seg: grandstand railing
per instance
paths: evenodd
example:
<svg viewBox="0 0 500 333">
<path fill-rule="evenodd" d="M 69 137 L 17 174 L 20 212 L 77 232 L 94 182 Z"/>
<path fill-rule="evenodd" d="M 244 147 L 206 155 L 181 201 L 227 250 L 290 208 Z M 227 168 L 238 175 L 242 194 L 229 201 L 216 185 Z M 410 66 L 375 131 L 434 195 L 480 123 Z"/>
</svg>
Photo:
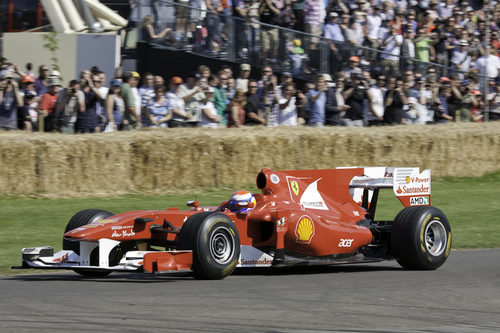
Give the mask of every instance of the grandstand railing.
<svg viewBox="0 0 500 333">
<path fill-rule="evenodd" d="M 425 77 L 429 68 L 434 68 L 437 78 L 455 73 L 461 77 L 467 74 L 459 69 L 435 63 L 421 61 L 415 58 L 400 56 L 396 66 L 386 66 L 387 62 L 381 61 L 385 56 L 390 54 L 374 48 L 353 45 L 347 42 L 335 42 L 320 36 L 232 16 L 231 14 L 208 14 L 203 0 L 199 1 L 203 6 L 199 8 L 187 6 L 171 0 L 134 0 L 133 4 L 137 25 L 138 40 L 145 40 L 141 33 L 142 19 L 147 15 L 153 16 L 156 32 L 169 27 L 173 32 L 167 40 L 151 42 L 159 47 L 171 47 L 193 53 L 237 63 L 248 63 L 257 68 L 270 64 L 277 73 L 290 72 L 295 77 L 311 81 L 316 74 L 327 73 L 334 75 L 339 71 L 348 68 L 348 61 L 351 56 L 357 56 L 362 60 L 361 67 L 373 73 L 382 73 L 386 75 L 401 76 L 408 69 Z M 182 7 L 188 12 L 185 22 L 176 19 L 176 7 Z M 481 83 L 481 89 L 486 102 L 487 76 L 476 74 Z M 303 54 L 292 51 L 299 40 Z M 178 30 L 191 31 L 192 35 L 187 37 L 180 34 Z M 329 45 L 332 41 L 339 52 L 331 52 Z"/>
</svg>

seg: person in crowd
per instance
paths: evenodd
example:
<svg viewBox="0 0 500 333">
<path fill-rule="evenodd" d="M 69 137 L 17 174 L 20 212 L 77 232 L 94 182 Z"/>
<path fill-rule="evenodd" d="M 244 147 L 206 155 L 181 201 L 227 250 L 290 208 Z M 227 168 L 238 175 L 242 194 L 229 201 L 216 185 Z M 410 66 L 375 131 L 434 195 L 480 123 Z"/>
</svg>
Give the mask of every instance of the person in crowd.
<svg viewBox="0 0 500 333">
<path fill-rule="evenodd" d="M 148 126 L 149 120 L 147 109 L 152 100 L 155 96 L 155 92 L 154 75 L 148 72 L 144 73 L 142 85 L 138 88 L 138 92 L 141 100 L 141 114 L 142 122 L 144 126 Z"/>
<path fill-rule="evenodd" d="M 207 13 L 206 18 L 207 32 L 206 45 L 206 49 L 214 53 L 219 52 L 222 44 L 221 27 L 221 20 L 220 15 L 222 15 L 224 11 L 223 2 L 220 0 L 206 0 Z"/>
<path fill-rule="evenodd" d="M 20 129 L 24 129 L 28 132 L 33 132 L 38 131 L 38 122 L 39 100 L 33 86 L 33 90 L 26 90 L 22 93 L 24 102 L 23 106 L 18 109 L 18 125 Z"/>
<path fill-rule="evenodd" d="M 168 101 L 168 111 L 172 113 L 172 117 L 168 124 L 168 127 L 185 127 L 190 125 L 185 122 L 192 117 L 191 113 L 185 109 L 185 103 L 183 98 L 180 94 L 180 87 L 183 83 L 182 77 L 177 76 L 173 76 L 170 82 L 170 90 L 167 92 L 166 97 Z"/>
<path fill-rule="evenodd" d="M 106 85 L 106 74 L 101 71 L 97 71 L 92 74 L 92 79 L 94 86 L 97 91 L 100 97 L 96 105 L 96 113 L 98 121 L 99 132 L 102 132 L 108 122 L 106 111 L 106 98 L 108 94 L 109 89 Z"/>
<path fill-rule="evenodd" d="M 245 124 L 250 126 L 255 125 L 265 125 L 266 121 L 262 115 L 262 111 L 259 107 L 259 98 L 257 93 L 258 87 L 258 82 L 254 79 L 249 79 L 248 84 L 248 92 L 246 93 L 245 118 Z"/>
<path fill-rule="evenodd" d="M 367 92 L 369 88 L 369 84 L 362 74 L 356 74 L 353 76 L 351 76 L 351 82 L 346 86 L 344 90 L 343 95 L 345 102 L 349 107 L 346 111 L 344 116 L 343 123 L 346 126 L 360 127 L 364 126 L 364 121 L 363 112 L 364 102 L 369 97 Z"/>
<path fill-rule="evenodd" d="M 186 82 L 179 87 L 179 92 L 180 96 L 184 99 L 185 105 L 185 109 L 190 111 L 192 116 L 189 120 L 185 121 L 188 126 L 196 126 L 196 123 L 201 120 L 201 106 L 202 102 L 205 98 L 203 91 L 203 86 L 206 82 L 205 78 L 197 79 L 194 74 L 189 74 L 186 79 Z M 202 84 L 199 84 L 201 80 Z"/>
<path fill-rule="evenodd" d="M 40 65 L 39 68 L 39 74 L 35 81 L 35 90 L 38 96 L 42 96 L 48 89 L 47 80 L 49 76 L 49 69 L 47 65 Z"/>
<path fill-rule="evenodd" d="M 220 124 L 223 126 L 227 126 L 227 104 L 228 106 L 227 99 L 227 95 L 226 88 L 228 79 L 227 74 L 223 71 L 219 71 L 218 75 L 213 75 L 210 77 L 209 84 L 210 86 L 214 87 L 215 93 L 213 101 L 215 107 L 221 120 Z"/>
<path fill-rule="evenodd" d="M 389 25 L 386 33 L 382 40 L 381 48 L 385 53 L 381 55 L 382 61 L 381 59 L 384 75 L 396 75 L 399 71 L 399 58 L 403 39 L 402 35 L 398 33 L 395 26 Z"/>
<path fill-rule="evenodd" d="M 329 18 L 328 22 L 325 26 L 324 36 L 328 43 L 329 47 L 329 57 L 333 72 L 338 72 L 341 68 L 342 60 L 345 56 L 345 51 L 342 43 L 346 40 L 343 33 L 338 21 L 339 16 L 337 12 L 330 12 L 328 16 Z"/>
<path fill-rule="evenodd" d="M 297 93 L 295 87 L 295 83 L 291 82 L 286 82 L 281 86 L 282 96 L 279 102 L 279 114 L 278 121 L 280 126 L 296 126 L 298 121 L 297 108 Z M 305 101 L 302 99 L 302 103 Z"/>
<path fill-rule="evenodd" d="M 154 42 L 162 42 L 168 37 L 171 32 L 171 28 L 166 28 L 161 31 L 162 32 L 157 33 L 155 32 L 154 23 L 153 17 L 151 15 L 147 15 L 143 18 L 141 31 L 142 33 L 142 38 L 145 42 L 149 43 Z"/>
<path fill-rule="evenodd" d="M 323 75 L 317 75 L 315 78 L 315 84 L 314 88 L 308 91 L 306 96 L 307 98 L 307 106 L 309 113 L 309 125 L 315 127 L 323 127 L 325 122 L 325 112 L 326 98 L 327 86 Z"/>
<path fill-rule="evenodd" d="M 125 103 L 125 107 L 124 120 L 122 128 L 124 130 L 129 130 L 135 128 L 140 128 L 142 124 L 140 105 L 140 97 L 133 92 L 137 90 L 137 86 L 140 76 L 137 72 L 130 71 L 124 73 L 123 78 L 123 83 L 121 86 L 120 93 L 122 98 Z"/>
<path fill-rule="evenodd" d="M 110 86 L 106 100 L 106 109 L 108 124 L 105 129 L 105 132 L 114 131 L 120 131 L 128 126 L 128 121 L 125 117 L 126 105 L 121 93 L 121 87 L 122 85 L 120 81 L 115 79 L 111 81 Z"/>
<path fill-rule="evenodd" d="M 345 77 L 342 75 L 338 75 L 335 81 L 335 85 L 328 86 L 327 95 L 325 106 L 325 125 L 332 126 L 342 126 L 342 120 L 346 111 L 351 107 L 345 104 L 345 101 L 343 96 L 344 84 Z M 327 83 L 332 78 L 327 74 L 323 74 L 326 78 Z"/>
<path fill-rule="evenodd" d="M 204 98 L 201 102 L 201 120 L 196 125 L 200 127 L 217 128 L 221 122 L 221 118 L 218 114 L 217 110 L 212 102 L 215 92 L 215 88 L 208 86 L 203 86 L 203 92 Z"/>
<path fill-rule="evenodd" d="M 235 89 L 239 89 L 246 93 L 248 90 L 248 83 L 251 71 L 251 66 L 245 63 L 240 65 L 240 71 L 239 76 L 236 80 L 235 85 Z"/>
<path fill-rule="evenodd" d="M 86 103 L 85 102 L 85 96 L 81 89 L 81 83 L 77 80 L 71 80 L 67 89 L 62 93 L 59 101 L 56 107 L 56 118 L 57 128 L 64 134 L 75 134 L 75 125 L 80 114 L 78 113 L 85 112 Z"/>
<path fill-rule="evenodd" d="M 279 39 L 279 32 L 277 28 L 265 26 L 260 26 L 260 40 L 263 58 L 269 62 L 277 62 Z M 262 0 L 259 8 L 260 22 L 271 25 L 279 25 L 279 20 L 281 12 L 284 9 L 285 5 L 284 1 L 280 0 Z"/>
<path fill-rule="evenodd" d="M 169 112 L 168 105 L 168 101 L 165 96 L 166 90 L 163 85 L 159 85 L 154 87 L 154 96 L 149 102 L 147 106 L 147 111 L 146 113 L 148 117 L 148 125 L 155 127 L 168 127 L 169 122 L 172 117 L 173 113 Z"/>
<path fill-rule="evenodd" d="M 245 125 L 245 111 L 244 107 L 246 103 L 245 93 L 241 90 L 237 90 L 233 98 L 228 106 L 228 112 L 229 110 L 228 117 L 227 126 L 231 128 L 241 127 Z"/>
<path fill-rule="evenodd" d="M 379 75 L 376 80 L 376 83 L 371 86 L 368 91 L 369 99 L 369 110 L 372 115 L 371 120 L 368 121 L 368 126 L 378 126 L 383 124 L 385 108 L 384 102 L 384 98 L 386 82 L 386 76 L 382 75 Z"/>
<path fill-rule="evenodd" d="M 56 119 L 56 114 L 55 109 L 61 87 L 61 80 L 56 78 L 48 78 L 47 81 L 48 88 L 47 92 L 42 95 L 40 103 L 39 122 L 39 131 L 52 132 L 57 128 Z"/>
<path fill-rule="evenodd" d="M 101 128 L 99 125 L 99 120 L 97 112 L 97 107 L 104 101 L 105 95 L 101 95 L 101 93 L 98 88 L 94 85 L 94 81 L 91 79 L 85 79 L 81 81 L 81 89 L 84 95 L 85 108 L 78 113 L 78 117 L 76 125 L 77 131 L 79 133 L 91 133 L 100 132 Z"/>
<path fill-rule="evenodd" d="M 0 130 L 16 130 L 18 127 L 18 115 L 17 108 L 23 106 L 24 102 L 23 98 L 20 93 L 17 81 L 14 78 L 10 71 L 5 71 L 0 78 Z"/>
<path fill-rule="evenodd" d="M 321 0 L 305 0 L 304 7 L 304 14 L 305 32 L 314 35 L 318 36 L 322 35 L 323 31 L 323 24 L 325 20 L 326 14 L 325 5 L 325 1 Z"/>
<path fill-rule="evenodd" d="M 279 108 L 280 92 L 278 86 L 278 80 L 276 75 L 271 75 L 265 78 L 264 87 L 262 93 L 259 100 L 261 109 L 266 121 L 267 126 L 279 126 Z"/>
<path fill-rule="evenodd" d="M 390 125 L 402 124 L 403 106 L 408 104 L 407 99 L 403 91 L 403 78 L 389 77 L 387 85 L 387 90 L 385 94 L 384 99 L 385 109 L 383 118 L 385 124 Z"/>
</svg>

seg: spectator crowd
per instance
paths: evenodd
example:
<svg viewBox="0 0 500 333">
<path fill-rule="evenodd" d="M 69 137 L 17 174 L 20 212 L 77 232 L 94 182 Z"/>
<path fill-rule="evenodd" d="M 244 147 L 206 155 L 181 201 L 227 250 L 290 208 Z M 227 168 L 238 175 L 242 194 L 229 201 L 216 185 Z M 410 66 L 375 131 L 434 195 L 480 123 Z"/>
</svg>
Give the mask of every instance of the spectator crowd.
<svg viewBox="0 0 500 333">
<path fill-rule="evenodd" d="M 329 66 L 329 75 L 335 75 L 346 66 L 351 56 L 360 57 L 362 66 L 369 66 L 386 75 L 402 75 L 407 68 L 424 75 L 430 61 L 444 67 L 437 67 L 440 77 L 456 72 L 462 80 L 469 74 L 482 74 L 494 78 L 498 76 L 499 54 L 500 3 L 491 0 L 486 11 L 483 6 L 483 1 L 469 0 L 425 0 L 421 1 L 355 0 L 185 0 L 175 2 L 174 18 L 166 20 L 176 22 L 173 27 L 154 34 L 152 16 L 158 21 L 166 21 L 162 11 L 152 12 L 144 18 L 143 35 L 147 41 L 166 38 L 175 44 L 190 44 L 196 49 L 218 52 L 228 44 L 234 47 L 238 59 L 244 59 L 255 67 L 264 64 L 292 72 L 293 76 L 309 73 L 320 73 L 320 63 L 325 60 L 320 49 L 325 45 Z"/>
<path fill-rule="evenodd" d="M 35 75 L 31 63 L 24 70 L 2 57 L 0 64 L 0 129 L 71 133 L 88 133 L 130 130 L 145 127 L 235 127 L 261 125 L 268 126 L 372 126 L 402 124 L 425 124 L 495 120 L 500 119 L 500 40 L 500 3 L 492 1 L 488 10 L 483 10 L 482 2 L 471 0 L 418 1 L 348 0 L 178 0 L 175 6 L 175 27 L 159 30 L 152 13 L 143 17 L 143 34 L 148 42 L 165 40 L 184 43 L 218 52 L 227 41 L 228 26 L 233 26 L 234 45 L 238 54 L 246 54 L 247 62 L 240 65 L 236 74 L 229 65 L 214 69 L 201 65 L 190 74 L 166 78 L 150 73 L 127 72 L 121 77 L 109 78 L 97 67 L 81 71 L 79 77 L 64 83 L 59 73 L 42 64 Z M 329 73 L 319 72 L 318 45 L 328 46 Z M 313 80 L 298 86 L 293 76 L 302 72 L 307 61 Z M 264 60 L 262 67 L 256 67 L 251 60 L 251 53 Z M 234 25 L 228 23 L 228 16 L 235 17 Z M 280 64 L 288 61 L 290 65 L 285 70 Z M 294 29 L 308 34 L 293 34 Z"/>
<path fill-rule="evenodd" d="M 267 126 L 371 126 L 401 124 L 431 124 L 436 123 L 482 121 L 485 99 L 478 87 L 480 83 L 472 78 L 465 79 L 454 73 L 447 76 L 438 76 L 433 66 L 427 69 L 425 76 L 409 69 L 404 72 L 404 77 L 381 74 L 375 76 L 368 70 L 361 69 L 358 56 L 350 56 L 350 65 L 336 74 L 334 80 L 330 74 L 317 74 L 313 82 L 306 83 L 299 90 L 290 72 L 278 76 L 268 64 L 252 76 L 252 67 L 248 64 L 241 64 L 236 75 L 229 66 L 222 66 L 216 73 L 203 64 L 186 77 L 174 76 L 165 81 L 163 77 L 149 73 L 125 72 L 121 78 L 107 79 L 105 74 L 96 67 L 81 71 L 79 78 L 63 84 L 59 72 L 49 70 L 49 66 L 41 65 L 36 76 L 32 71 L 31 64 L 27 64 L 25 72 L 3 57 L 0 67 L 0 129 L 72 133 L 108 132 L 138 129 L 142 127 L 236 127 L 260 125 Z M 489 120 L 500 120 L 500 81 L 497 77 L 488 81 L 489 86 L 486 99 L 489 104 Z"/>
</svg>

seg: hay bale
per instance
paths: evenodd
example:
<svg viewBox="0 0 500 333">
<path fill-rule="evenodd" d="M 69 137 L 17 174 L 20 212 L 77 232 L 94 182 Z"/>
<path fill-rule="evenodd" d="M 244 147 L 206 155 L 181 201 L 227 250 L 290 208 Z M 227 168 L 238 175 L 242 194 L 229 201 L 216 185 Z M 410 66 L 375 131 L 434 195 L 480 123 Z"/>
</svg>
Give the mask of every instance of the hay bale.
<svg viewBox="0 0 500 333">
<path fill-rule="evenodd" d="M 256 127 L 236 129 L 161 129 L 103 134 L 70 136 L 57 134 L 23 133 L 0 133 L 0 194 L 44 193 L 61 196 L 131 193 L 154 193 L 177 192 L 186 188 L 231 186 L 253 183 L 258 172 L 264 167 L 278 170 L 331 168 L 352 165 L 372 166 L 377 165 L 430 167 L 434 176 L 480 176 L 486 173 L 500 170 L 500 123 L 476 124 L 470 123 L 426 126 L 404 126 L 365 128 L 316 128 L 304 127 L 274 128 Z"/>
</svg>

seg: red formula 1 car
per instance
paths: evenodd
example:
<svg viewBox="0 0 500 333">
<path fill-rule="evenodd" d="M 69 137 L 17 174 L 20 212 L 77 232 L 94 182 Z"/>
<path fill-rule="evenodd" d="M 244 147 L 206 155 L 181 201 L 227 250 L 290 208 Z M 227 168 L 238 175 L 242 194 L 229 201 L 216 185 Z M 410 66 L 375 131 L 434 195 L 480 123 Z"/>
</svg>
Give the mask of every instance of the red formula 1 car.
<svg viewBox="0 0 500 333">
<path fill-rule="evenodd" d="M 134 211 L 115 215 L 106 211 L 94 209 L 83 210 L 73 216 L 66 227 L 62 250 L 56 253 L 51 247 L 26 248 L 22 250 L 22 265 L 16 268 L 69 269 L 86 276 L 104 276 L 114 271 L 149 272 L 192 271 L 195 277 L 207 279 L 220 279 L 226 277 L 237 267 L 274 267 L 298 265 L 324 265 L 343 263 L 357 263 L 396 259 L 403 267 L 410 269 L 436 269 L 446 261 L 451 249 L 451 229 L 446 216 L 437 208 L 430 206 L 430 169 L 420 173 L 418 168 L 362 167 L 351 167 L 323 170 L 274 171 L 265 168 L 257 175 L 257 186 L 263 193 L 251 195 L 252 199 L 235 202 L 225 201 L 217 207 L 200 207 L 197 201 L 188 202 L 191 210 L 183 211 L 173 208 L 163 211 Z M 379 221 L 374 219 L 379 189 L 391 189 L 405 207 L 392 221 Z"/>
</svg>

